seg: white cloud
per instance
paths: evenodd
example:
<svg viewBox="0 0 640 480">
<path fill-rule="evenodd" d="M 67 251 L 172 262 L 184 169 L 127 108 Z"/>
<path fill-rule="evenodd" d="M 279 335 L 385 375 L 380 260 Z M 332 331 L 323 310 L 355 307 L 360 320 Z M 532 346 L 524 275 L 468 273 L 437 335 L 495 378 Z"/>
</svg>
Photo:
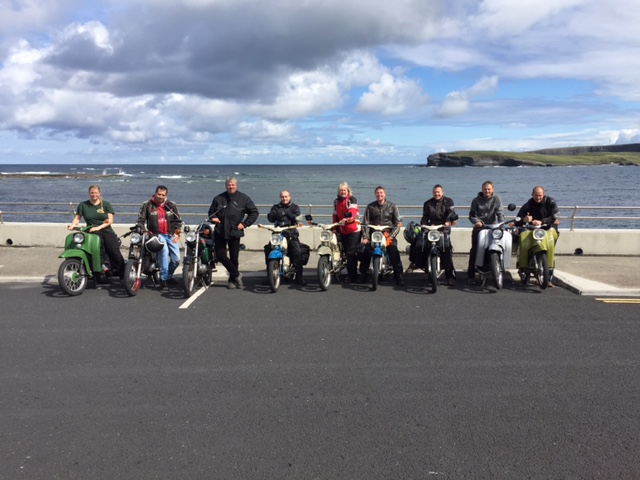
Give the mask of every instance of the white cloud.
<svg viewBox="0 0 640 480">
<path fill-rule="evenodd" d="M 475 97 L 491 93 L 494 91 L 498 84 L 498 76 L 492 76 L 488 77 L 484 77 L 470 88 L 464 91 L 456 91 L 448 93 L 438 111 L 438 115 L 442 117 L 451 117 L 465 114 L 471 108 L 471 100 Z"/>
<path fill-rule="evenodd" d="M 428 99 L 417 82 L 407 78 L 397 78 L 388 73 L 384 73 L 378 82 L 371 84 L 367 92 L 362 95 L 357 107 L 360 112 L 374 113 L 378 113 L 389 116 L 402 114 L 414 108 L 418 107 L 427 103 Z"/>
</svg>

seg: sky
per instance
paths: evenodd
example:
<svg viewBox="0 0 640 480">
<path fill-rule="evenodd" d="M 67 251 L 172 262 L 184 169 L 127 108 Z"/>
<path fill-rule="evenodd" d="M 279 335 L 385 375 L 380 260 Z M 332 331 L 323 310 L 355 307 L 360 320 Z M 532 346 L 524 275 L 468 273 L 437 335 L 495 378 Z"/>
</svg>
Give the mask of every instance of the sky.
<svg viewBox="0 0 640 480">
<path fill-rule="evenodd" d="M 0 0 L 0 163 L 165 164 L 373 164 L 380 163 L 423 164 L 431 153 L 465 150 L 529 151 L 543 148 L 640 143 L 640 9 L 634 0 L 239 0 Z"/>
</svg>

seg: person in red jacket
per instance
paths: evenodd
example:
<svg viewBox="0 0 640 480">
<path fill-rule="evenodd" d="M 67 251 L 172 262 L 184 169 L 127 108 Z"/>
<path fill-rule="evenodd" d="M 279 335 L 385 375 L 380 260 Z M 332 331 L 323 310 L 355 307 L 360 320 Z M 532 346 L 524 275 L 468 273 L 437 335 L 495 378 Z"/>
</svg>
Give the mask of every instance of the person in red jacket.
<svg viewBox="0 0 640 480">
<path fill-rule="evenodd" d="M 353 195 L 348 183 L 344 182 L 339 185 L 338 190 L 337 197 L 334 201 L 333 223 L 340 222 L 337 232 L 344 249 L 347 259 L 347 268 L 348 276 L 345 283 L 357 283 L 357 265 L 356 248 L 360 241 L 360 226 L 357 221 L 358 209 L 357 200 Z"/>
</svg>

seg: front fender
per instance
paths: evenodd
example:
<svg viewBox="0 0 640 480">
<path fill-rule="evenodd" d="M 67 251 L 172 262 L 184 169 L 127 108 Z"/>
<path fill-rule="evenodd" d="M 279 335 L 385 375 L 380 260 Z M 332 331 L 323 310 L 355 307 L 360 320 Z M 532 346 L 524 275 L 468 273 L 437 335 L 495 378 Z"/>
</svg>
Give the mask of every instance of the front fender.
<svg viewBox="0 0 640 480">
<path fill-rule="evenodd" d="M 82 261 L 88 274 L 91 278 L 94 270 L 91 266 L 87 253 L 82 250 L 78 249 L 69 249 L 63 251 L 58 258 L 62 258 L 66 259 L 73 258 L 78 258 Z"/>
<path fill-rule="evenodd" d="M 371 255 L 381 257 L 383 254 L 382 248 L 377 246 L 373 248 L 372 251 Z"/>
<path fill-rule="evenodd" d="M 325 245 L 321 246 L 317 249 L 317 253 L 319 256 L 328 255 L 330 256 L 332 253 L 332 251 L 330 247 L 328 246 L 323 246 Z"/>
<path fill-rule="evenodd" d="M 268 260 L 274 259 L 277 260 L 283 259 L 283 254 L 282 250 L 278 249 L 277 250 L 273 250 L 269 253 L 268 258 Z"/>
</svg>

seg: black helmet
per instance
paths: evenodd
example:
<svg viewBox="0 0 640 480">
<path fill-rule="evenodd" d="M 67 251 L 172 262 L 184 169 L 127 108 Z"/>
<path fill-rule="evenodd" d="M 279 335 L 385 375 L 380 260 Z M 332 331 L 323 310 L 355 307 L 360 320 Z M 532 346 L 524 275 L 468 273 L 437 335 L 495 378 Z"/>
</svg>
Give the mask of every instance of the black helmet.
<svg viewBox="0 0 640 480">
<path fill-rule="evenodd" d="M 145 248 L 150 252 L 154 253 L 158 253 L 159 252 L 164 248 L 165 244 L 163 240 L 156 236 L 152 236 L 147 240 L 145 244 Z"/>
<path fill-rule="evenodd" d="M 420 230 L 416 222 L 410 221 L 404 230 L 403 235 L 406 241 L 410 244 L 414 243 L 418 234 Z"/>
</svg>

